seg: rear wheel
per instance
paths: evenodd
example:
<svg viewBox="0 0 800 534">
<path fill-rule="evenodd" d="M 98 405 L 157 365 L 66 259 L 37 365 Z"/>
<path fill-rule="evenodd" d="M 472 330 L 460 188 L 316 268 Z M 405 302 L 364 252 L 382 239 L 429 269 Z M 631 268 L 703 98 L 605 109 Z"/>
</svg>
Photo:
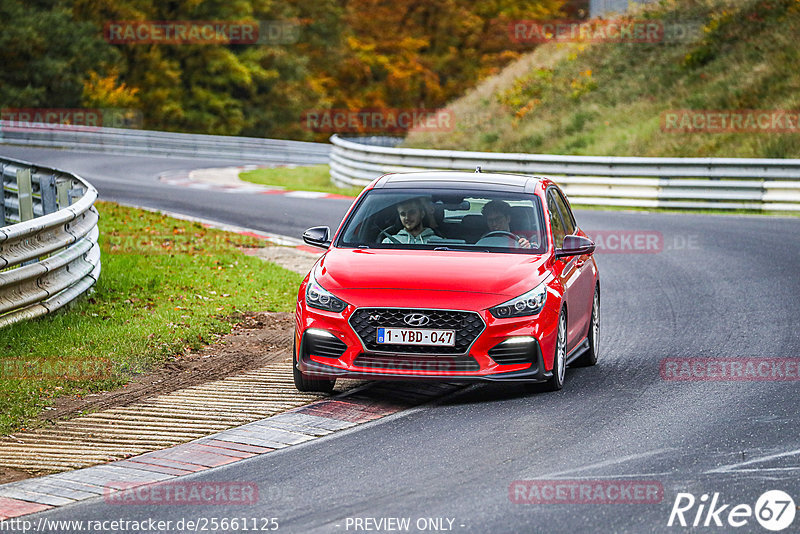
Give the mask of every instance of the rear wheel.
<svg viewBox="0 0 800 534">
<path fill-rule="evenodd" d="M 599 352 L 599 348 L 598 344 L 599 338 L 599 288 L 596 288 L 594 295 L 591 319 L 588 336 L 589 347 L 587 351 L 576 360 L 574 366 L 592 366 L 597 363 Z"/>
<path fill-rule="evenodd" d="M 305 392 L 318 392 L 329 393 L 335 388 L 336 379 L 314 378 L 310 378 L 302 373 L 297 366 L 298 360 L 296 348 L 296 344 L 293 343 L 293 377 L 295 386 L 298 391 Z"/>
</svg>

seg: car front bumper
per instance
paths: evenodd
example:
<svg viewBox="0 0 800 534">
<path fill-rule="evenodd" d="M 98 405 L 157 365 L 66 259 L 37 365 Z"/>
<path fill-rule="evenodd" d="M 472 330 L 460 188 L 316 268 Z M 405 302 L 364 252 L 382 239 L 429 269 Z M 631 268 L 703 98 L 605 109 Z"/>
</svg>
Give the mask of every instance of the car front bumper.
<svg viewBox="0 0 800 534">
<path fill-rule="evenodd" d="M 533 317 L 497 319 L 485 310 L 468 312 L 480 315 L 484 328 L 463 352 L 456 354 L 435 354 L 416 348 L 414 353 L 383 351 L 376 351 L 371 344 L 368 348 L 349 320 L 358 309 L 352 308 L 340 314 L 305 307 L 302 303 L 298 303 L 296 318 L 295 341 L 296 351 L 295 364 L 302 373 L 314 378 L 345 378 L 379 380 L 405 380 L 543 382 L 551 379 L 559 302 L 548 302 L 543 311 Z M 506 345 L 518 343 L 519 351 L 512 346 L 500 349 Z"/>
</svg>

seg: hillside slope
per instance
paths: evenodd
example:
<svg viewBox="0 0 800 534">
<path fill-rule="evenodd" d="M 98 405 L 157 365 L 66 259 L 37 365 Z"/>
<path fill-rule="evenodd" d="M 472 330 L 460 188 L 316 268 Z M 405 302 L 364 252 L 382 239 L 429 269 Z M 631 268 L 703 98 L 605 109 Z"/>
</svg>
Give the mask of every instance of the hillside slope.
<svg viewBox="0 0 800 534">
<path fill-rule="evenodd" d="M 445 132 L 411 132 L 404 146 L 504 152 L 634 156 L 684 156 L 799 158 L 800 154 L 800 126 L 796 120 L 800 107 L 800 0 L 670 0 L 657 7 L 630 14 L 630 19 L 657 19 L 673 37 L 652 43 L 546 43 L 448 106 L 455 116 L 455 129 Z M 742 110 L 795 111 L 774 122 L 755 124 L 747 119 L 732 131 L 693 131 L 684 121 L 687 115 L 678 115 L 678 122 L 667 122 L 676 110 L 713 110 L 731 112 Z M 774 125 L 785 127 L 783 132 L 775 132 Z"/>
</svg>

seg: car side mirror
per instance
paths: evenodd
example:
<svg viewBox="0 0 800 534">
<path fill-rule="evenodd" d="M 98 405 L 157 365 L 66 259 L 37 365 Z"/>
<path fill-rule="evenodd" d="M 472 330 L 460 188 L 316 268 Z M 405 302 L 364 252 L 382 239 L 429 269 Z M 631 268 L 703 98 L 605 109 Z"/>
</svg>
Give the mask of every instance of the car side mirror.
<svg viewBox="0 0 800 534">
<path fill-rule="evenodd" d="M 330 228 L 327 226 L 318 226 L 307 229 L 303 234 L 303 239 L 305 243 L 314 246 L 327 249 L 331 245 L 330 232 Z"/>
<path fill-rule="evenodd" d="M 569 235 L 565 237 L 561 248 L 555 250 L 555 258 L 576 256 L 594 253 L 596 247 L 595 243 L 586 237 L 574 235 Z"/>
</svg>

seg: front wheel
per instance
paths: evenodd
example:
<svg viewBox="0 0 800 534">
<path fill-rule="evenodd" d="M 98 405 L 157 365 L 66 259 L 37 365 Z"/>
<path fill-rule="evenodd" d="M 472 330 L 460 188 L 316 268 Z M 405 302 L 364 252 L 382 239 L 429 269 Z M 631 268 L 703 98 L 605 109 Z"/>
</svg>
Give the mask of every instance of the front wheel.
<svg viewBox="0 0 800 534">
<path fill-rule="evenodd" d="M 596 288 L 594 295 L 588 336 L 589 348 L 575 362 L 575 366 L 592 366 L 596 364 L 598 360 L 599 350 L 599 309 L 600 305 L 599 298 L 599 288 Z"/>
<path fill-rule="evenodd" d="M 332 392 L 335 386 L 336 379 L 328 379 L 322 378 L 318 379 L 310 378 L 303 374 L 297 367 L 298 360 L 296 352 L 296 345 L 293 343 L 293 359 L 292 363 L 294 384 L 297 390 L 303 392 L 317 392 L 328 393 Z"/>
<path fill-rule="evenodd" d="M 549 392 L 561 390 L 564 384 L 566 361 L 566 313 L 562 310 L 559 317 L 557 336 L 555 351 L 553 362 L 552 375 L 546 382 L 539 384 L 526 384 L 528 391 L 544 391 Z"/>
</svg>

